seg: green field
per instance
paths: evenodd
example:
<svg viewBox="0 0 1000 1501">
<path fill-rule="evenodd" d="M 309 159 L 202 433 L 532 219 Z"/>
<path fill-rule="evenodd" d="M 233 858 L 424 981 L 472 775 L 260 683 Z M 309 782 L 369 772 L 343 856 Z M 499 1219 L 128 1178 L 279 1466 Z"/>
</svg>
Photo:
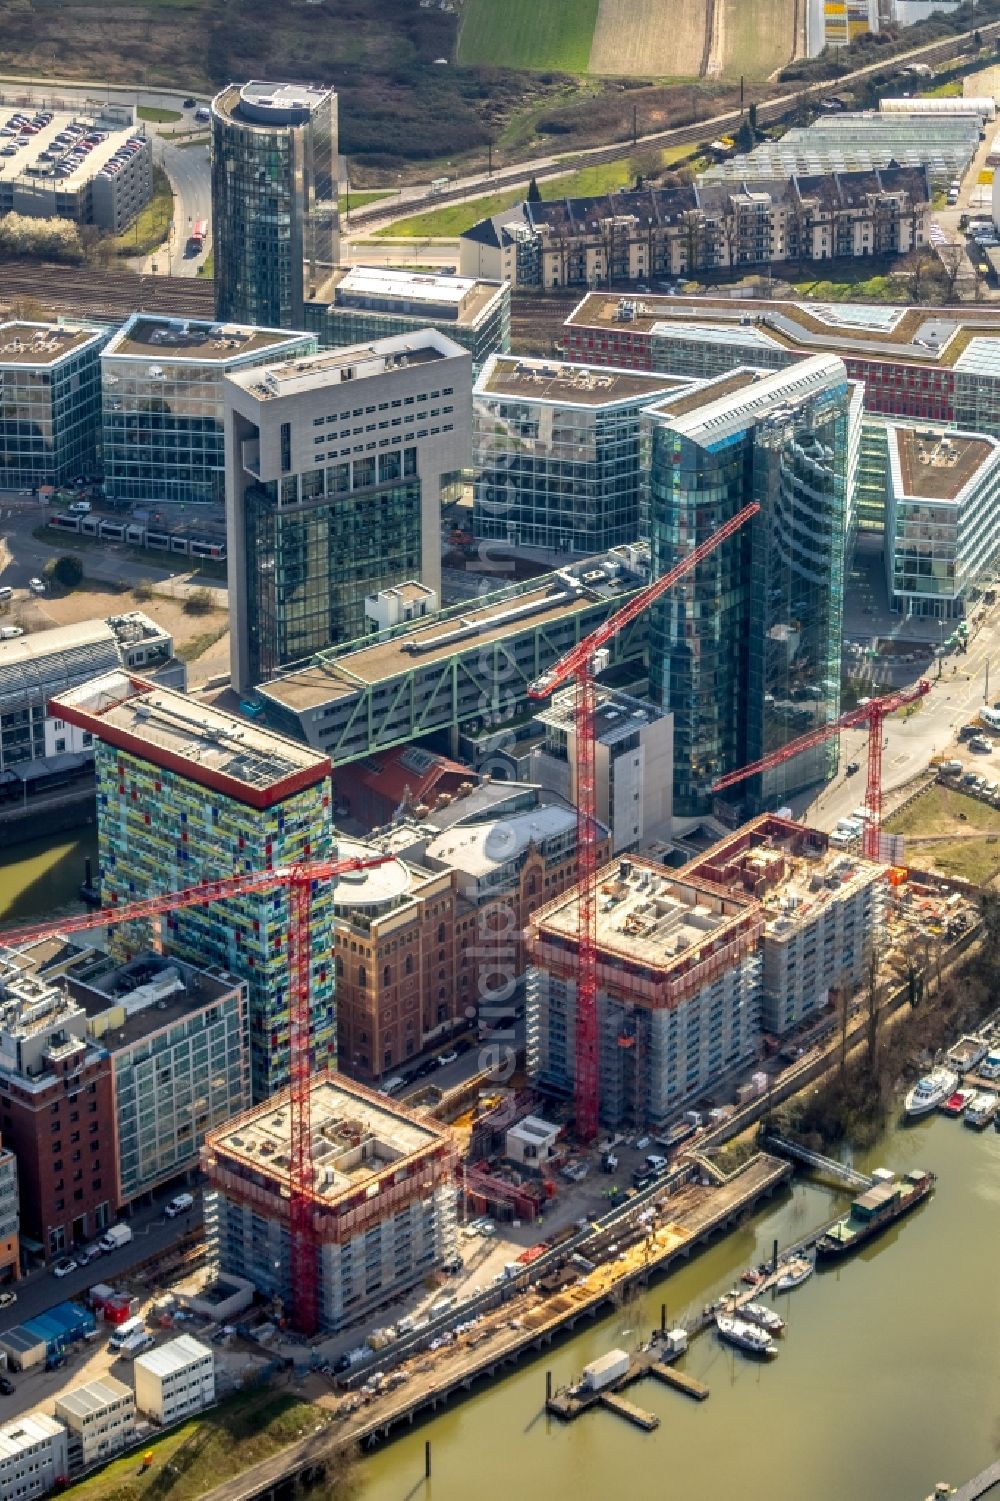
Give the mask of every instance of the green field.
<svg viewBox="0 0 1000 1501">
<path fill-rule="evenodd" d="M 556 70 L 572 73 L 584 73 L 588 70 L 592 42 L 600 0 L 466 0 L 459 36 L 458 61 L 467 66 L 483 65 L 539 71 Z"/>
</svg>

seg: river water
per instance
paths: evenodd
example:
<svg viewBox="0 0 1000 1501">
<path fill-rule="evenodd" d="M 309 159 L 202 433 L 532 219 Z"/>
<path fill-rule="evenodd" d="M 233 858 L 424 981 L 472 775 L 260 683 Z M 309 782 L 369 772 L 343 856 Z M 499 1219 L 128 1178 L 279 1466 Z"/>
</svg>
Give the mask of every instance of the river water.
<svg viewBox="0 0 1000 1501">
<path fill-rule="evenodd" d="M 94 824 L 72 832 L 40 840 L 23 842 L 4 847 L 0 833 L 0 923 L 40 920 L 83 910 L 78 894 L 84 875 L 86 858 L 91 858 L 94 874 L 97 869 L 97 832 Z"/>
<path fill-rule="evenodd" d="M 555 1385 L 577 1379 L 584 1364 L 610 1348 L 635 1344 L 659 1323 L 661 1301 L 674 1320 L 725 1291 L 747 1266 L 765 1259 L 776 1236 L 784 1244 L 848 1206 L 849 1198 L 802 1182 L 737 1231 L 651 1287 L 640 1311 L 613 1314 L 365 1459 L 360 1474 L 362 1501 L 618 1501 L 682 1501 L 923 1501 L 938 1480 L 964 1481 L 1000 1455 L 1000 1135 L 991 1127 L 981 1134 L 938 1115 L 913 1125 L 894 1127 L 860 1167 L 931 1168 L 940 1176 L 935 1195 L 862 1252 L 835 1269 L 822 1271 L 775 1303 L 788 1322 L 777 1359 L 762 1367 L 703 1333 L 680 1366 L 709 1384 L 711 1396 L 699 1404 L 649 1379 L 630 1388 L 630 1399 L 661 1416 L 660 1428 L 647 1435 L 609 1413 L 593 1410 L 566 1427 L 544 1413 L 545 1370 L 551 1368 Z M 433 1479 L 423 1482 L 424 1438 L 432 1439 Z"/>
</svg>

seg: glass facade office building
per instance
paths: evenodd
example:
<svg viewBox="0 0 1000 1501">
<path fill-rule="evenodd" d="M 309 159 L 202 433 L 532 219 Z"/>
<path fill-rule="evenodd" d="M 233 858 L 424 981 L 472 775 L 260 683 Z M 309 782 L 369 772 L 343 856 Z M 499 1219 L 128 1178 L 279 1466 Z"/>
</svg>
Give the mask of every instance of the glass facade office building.
<svg viewBox="0 0 1000 1501">
<path fill-rule="evenodd" d="M 100 423 L 100 351 L 107 338 L 107 331 L 66 324 L 10 322 L 0 324 L 0 490 L 54 486 L 95 471 Z"/>
<path fill-rule="evenodd" d="M 309 334 L 135 313 L 103 350 L 100 369 L 103 406 L 103 454 L 106 494 L 122 502 L 187 503 L 223 503 L 225 488 L 223 376 L 229 373 L 316 351 L 316 339 Z"/>
<path fill-rule="evenodd" d="M 632 544 L 643 535 L 640 457 L 640 414 L 644 406 L 683 383 L 669 377 L 577 365 L 555 366 L 543 360 L 496 356 L 487 361 L 473 392 L 474 495 L 473 532 L 476 538 L 590 557 L 614 546 Z"/>
<path fill-rule="evenodd" d="M 337 96 L 333 90 L 303 85 L 254 81 L 224 88 L 212 102 L 212 198 L 217 316 L 221 319 L 278 328 L 304 328 L 304 305 L 337 263 L 339 257 Z"/>
<path fill-rule="evenodd" d="M 652 608 L 650 676 L 652 698 L 674 714 L 674 814 L 701 816 L 713 807 L 712 782 L 839 715 L 843 592 L 854 527 L 853 505 L 862 400 L 836 356 L 821 356 L 768 376 L 740 370 L 705 387 L 699 396 L 658 403 L 646 412 L 653 573 L 661 574 L 754 499 L 762 511 Z M 837 766 L 838 744 L 835 738 L 735 790 L 757 807 L 830 777 Z"/>
</svg>

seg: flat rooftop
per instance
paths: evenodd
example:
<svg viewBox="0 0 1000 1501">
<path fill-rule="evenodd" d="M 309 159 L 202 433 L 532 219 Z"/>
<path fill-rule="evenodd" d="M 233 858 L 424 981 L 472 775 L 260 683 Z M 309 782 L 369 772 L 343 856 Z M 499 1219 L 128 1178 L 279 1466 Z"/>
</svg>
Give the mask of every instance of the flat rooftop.
<svg viewBox="0 0 1000 1501">
<path fill-rule="evenodd" d="M 634 857 L 612 861 L 598 872 L 597 946 L 603 954 L 619 955 L 650 970 L 668 972 L 675 967 L 688 968 L 706 944 L 713 950 L 732 936 L 756 905 L 751 898 L 735 893 L 725 893 L 687 874 L 670 872 L 654 861 Z M 543 941 L 548 935 L 577 945 L 577 894 L 574 886 L 539 911 L 532 920 L 532 927 Z"/>
<path fill-rule="evenodd" d="M 114 356 L 147 359 L 154 363 L 178 360 L 228 364 L 239 358 L 290 345 L 309 336 L 303 333 L 202 320 L 142 314 L 134 314 L 105 348 L 104 357 Z"/>
<path fill-rule="evenodd" d="M 676 388 L 690 389 L 690 381 L 680 378 L 569 363 L 556 365 L 551 361 L 510 356 L 493 356 L 487 363 L 476 384 L 475 394 L 508 396 L 528 401 L 595 407 L 626 401 L 650 400 L 661 393 Z"/>
<path fill-rule="evenodd" d="M 700 383 L 696 389 L 674 397 L 670 396 L 651 404 L 651 409 L 658 413 L 673 417 L 680 417 L 704 407 L 709 403 L 735 394 L 755 383 L 761 377 L 753 370 L 741 369 L 716 379 Z"/>
<path fill-rule="evenodd" d="M 311 1151 L 317 1194 L 331 1205 L 364 1189 L 377 1193 L 376 1183 L 384 1179 L 393 1180 L 404 1163 L 451 1141 L 448 1128 L 418 1116 L 413 1111 L 339 1075 L 326 1075 L 313 1079 L 310 1093 Z M 235 1159 L 257 1177 L 282 1185 L 289 1177 L 290 1111 L 287 1098 L 257 1108 L 210 1134 L 210 1148 L 222 1159 Z"/>
<path fill-rule="evenodd" d="M 889 427 L 889 439 L 895 450 L 903 497 L 925 500 L 957 501 L 978 472 L 997 458 L 998 447 L 984 437 L 905 426 Z"/>
<path fill-rule="evenodd" d="M 830 304 L 758 299 L 688 298 L 624 295 L 596 292 L 585 295 L 566 320 L 566 328 L 667 336 L 673 329 L 679 337 L 698 337 L 699 331 L 714 329 L 739 341 L 746 338 L 756 341 L 764 332 L 771 343 L 798 356 L 830 351 L 860 359 L 866 355 L 953 368 L 974 339 L 986 344 L 1000 369 L 1000 308 L 968 307 L 934 309 L 873 304 Z"/>
<path fill-rule="evenodd" d="M 832 847 L 826 833 L 765 813 L 719 842 L 682 869 L 681 876 L 704 882 L 728 894 L 749 897 L 760 903 L 765 915 L 767 936 L 779 939 L 790 935 L 815 918 L 828 902 L 881 880 L 884 869 L 877 863 Z"/>
<path fill-rule="evenodd" d="M 168 688 L 159 687 L 122 672 L 112 672 L 52 699 L 62 717 L 103 741 L 200 784 L 258 808 L 266 807 L 330 775 L 330 762 L 299 743 Z"/>
<path fill-rule="evenodd" d="M 59 1394 L 56 1399 L 57 1415 L 67 1414 L 82 1420 L 105 1412 L 113 1403 L 134 1401 L 133 1389 L 112 1376 L 107 1375 L 101 1378 Z"/>
<path fill-rule="evenodd" d="M 0 323 L 0 366 L 51 366 L 71 353 L 88 345 L 98 343 L 102 336 L 99 330 L 70 324 L 65 325 L 20 321 Z"/>
<path fill-rule="evenodd" d="M 457 356 L 467 357 L 467 352 L 434 328 L 402 335 L 395 335 L 366 344 L 346 346 L 289 360 L 257 370 L 233 373 L 229 377 L 233 384 L 260 400 L 293 396 L 350 381 L 355 389 L 361 381 Z"/>
<path fill-rule="evenodd" d="M 623 597 L 646 581 L 642 578 L 626 579 L 622 570 L 606 572 L 606 558 L 596 558 L 562 573 L 547 576 L 536 587 L 473 607 L 411 624 L 405 631 L 335 658 L 328 658 L 259 686 L 258 692 L 297 712 L 355 692 L 360 688 L 450 658 L 464 649 L 484 648 L 519 631 L 536 628 L 587 610 L 598 598 Z M 571 582 L 570 574 L 582 580 L 583 588 Z"/>
<path fill-rule="evenodd" d="M 174 958 L 167 959 L 157 954 L 147 954 L 120 965 L 99 950 L 86 949 L 62 971 L 70 995 L 84 1010 L 90 1022 L 99 1025 L 88 1029 L 93 1037 L 111 1048 L 129 1045 L 192 1015 L 194 1011 L 218 1001 L 238 987 L 239 981 L 234 978 L 226 980 Z"/>
<path fill-rule="evenodd" d="M 478 881 L 490 876 L 496 869 L 517 858 L 533 844 L 539 845 L 547 839 L 557 838 L 575 831 L 577 819 L 576 808 L 553 802 L 520 812 L 481 822 L 461 824 L 448 828 L 431 839 L 427 846 L 427 856 Z M 599 837 L 603 837 L 603 829 L 599 828 Z"/>
<path fill-rule="evenodd" d="M 466 277 L 413 272 L 386 267 L 354 266 L 336 269 L 313 300 L 320 302 L 332 301 L 337 308 L 416 317 L 438 316 L 460 325 L 474 325 L 485 311 L 503 294 L 502 283 Z"/>
<path fill-rule="evenodd" d="M 670 712 L 647 700 L 640 700 L 620 691 L 604 689 L 598 687 L 595 714 L 595 734 L 598 739 L 609 745 L 632 734 L 644 724 L 671 717 Z M 535 716 L 543 724 L 570 734 L 575 728 L 576 710 L 575 689 L 557 692 L 549 706 Z"/>
</svg>

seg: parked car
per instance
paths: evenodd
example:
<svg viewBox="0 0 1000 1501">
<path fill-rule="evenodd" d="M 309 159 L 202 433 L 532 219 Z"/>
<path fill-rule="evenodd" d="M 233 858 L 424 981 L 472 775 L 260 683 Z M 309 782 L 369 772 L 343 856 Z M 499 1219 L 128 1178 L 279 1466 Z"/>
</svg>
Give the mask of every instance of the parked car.
<svg viewBox="0 0 1000 1501">
<path fill-rule="evenodd" d="M 437 1062 L 439 1066 L 445 1066 L 457 1061 L 459 1054 L 454 1049 L 438 1055 Z"/>
<path fill-rule="evenodd" d="M 6 1376 L 0 1376 L 0 1394 L 5 1395 L 13 1395 L 16 1390 L 14 1383 L 9 1380 Z"/>
<path fill-rule="evenodd" d="M 185 1192 L 174 1197 L 164 1208 L 164 1213 L 169 1219 L 187 1212 L 194 1206 L 194 1198 L 191 1193 Z"/>
<path fill-rule="evenodd" d="M 28 586 L 30 591 L 36 594 L 43 594 L 46 589 L 45 582 L 38 576 L 30 578 Z"/>
<path fill-rule="evenodd" d="M 100 1257 L 103 1253 L 99 1244 L 95 1242 L 75 1250 L 74 1257 L 78 1265 L 86 1265 Z"/>
<path fill-rule="evenodd" d="M 0 1309 L 12 1306 L 17 1300 L 17 1293 L 12 1290 L 4 1290 L 0 1292 Z"/>
<path fill-rule="evenodd" d="M 856 774 L 860 769 L 860 763 L 855 760 L 848 763 L 845 770 L 845 775 L 850 776 Z"/>
<path fill-rule="evenodd" d="M 77 1261 L 71 1258 L 62 1258 L 53 1263 L 51 1270 L 54 1276 L 58 1278 L 62 1278 L 77 1270 L 78 1265 Z"/>
<path fill-rule="evenodd" d="M 188 97 L 183 100 L 183 108 L 188 109 L 196 108 L 197 102 L 195 98 L 191 97 Z"/>
</svg>

